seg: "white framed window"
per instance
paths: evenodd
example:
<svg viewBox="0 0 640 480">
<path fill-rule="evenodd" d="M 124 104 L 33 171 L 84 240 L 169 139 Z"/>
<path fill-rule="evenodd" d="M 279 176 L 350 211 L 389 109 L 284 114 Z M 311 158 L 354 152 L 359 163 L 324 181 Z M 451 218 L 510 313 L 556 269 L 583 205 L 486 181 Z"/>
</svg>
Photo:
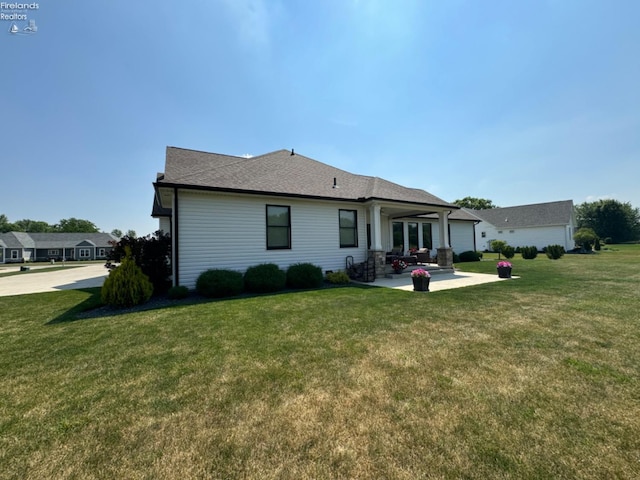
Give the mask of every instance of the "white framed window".
<svg viewBox="0 0 640 480">
<path fill-rule="evenodd" d="M 11 253 L 11 259 L 19 259 L 19 250 L 12 250 Z"/>
<path fill-rule="evenodd" d="M 486 232 L 482 231 L 484 232 L 481 232 L 481 236 L 482 238 L 486 238 Z"/>
<path fill-rule="evenodd" d="M 104 248 L 100 248 L 98 251 L 98 256 L 101 257 L 105 257 L 106 255 L 106 249 Z"/>
<path fill-rule="evenodd" d="M 51 249 L 49 250 L 48 251 L 48 256 L 58 256 L 59 254 L 59 250 L 55 249 Z"/>
<path fill-rule="evenodd" d="M 79 249 L 79 258 L 81 259 L 86 258 L 90 258 L 90 249 L 88 248 L 83 248 Z"/>
</svg>

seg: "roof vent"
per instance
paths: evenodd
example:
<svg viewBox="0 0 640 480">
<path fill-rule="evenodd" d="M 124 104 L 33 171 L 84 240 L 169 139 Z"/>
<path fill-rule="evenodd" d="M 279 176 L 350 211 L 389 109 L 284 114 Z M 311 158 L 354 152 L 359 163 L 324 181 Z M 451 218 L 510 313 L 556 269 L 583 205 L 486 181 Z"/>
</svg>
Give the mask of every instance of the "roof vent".
<svg viewBox="0 0 640 480">
<path fill-rule="evenodd" d="M 340 187 L 337 184 L 337 179 L 335 176 L 333 179 L 333 188 L 336 189 Z"/>
<path fill-rule="evenodd" d="M 295 154 L 293 147 L 291 150 L 290 156 L 294 156 Z"/>
</svg>

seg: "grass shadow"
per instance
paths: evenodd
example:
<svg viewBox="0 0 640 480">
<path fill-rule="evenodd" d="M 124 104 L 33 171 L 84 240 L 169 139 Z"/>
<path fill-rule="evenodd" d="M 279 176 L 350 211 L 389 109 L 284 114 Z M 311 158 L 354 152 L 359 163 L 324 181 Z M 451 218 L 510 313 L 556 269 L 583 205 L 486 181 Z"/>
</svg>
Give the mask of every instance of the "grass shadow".
<svg viewBox="0 0 640 480">
<path fill-rule="evenodd" d="M 125 314 L 206 303 L 213 303 L 259 297 L 267 297 L 293 293 L 349 287 L 364 289 L 375 288 L 375 286 L 355 283 L 348 284 L 338 285 L 326 284 L 320 288 L 312 289 L 286 289 L 274 292 L 264 293 L 242 293 L 236 296 L 217 298 L 204 297 L 192 291 L 188 297 L 181 299 L 172 299 L 164 295 L 154 296 L 146 303 L 127 308 L 117 308 L 103 304 L 101 297 L 101 287 L 76 289 L 91 294 L 88 298 L 45 324 L 52 325 L 91 319 L 112 317 Z"/>
</svg>

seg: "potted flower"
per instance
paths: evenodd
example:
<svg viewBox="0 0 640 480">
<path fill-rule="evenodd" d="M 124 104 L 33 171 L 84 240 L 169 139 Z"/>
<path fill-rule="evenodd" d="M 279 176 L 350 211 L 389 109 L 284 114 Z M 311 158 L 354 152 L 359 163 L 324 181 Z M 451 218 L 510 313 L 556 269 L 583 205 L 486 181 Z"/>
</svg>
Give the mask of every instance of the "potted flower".
<svg viewBox="0 0 640 480">
<path fill-rule="evenodd" d="M 512 265 L 510 262 L 506 261 L 501 261 L 497 263 L 497 269 L 499 278 L 511 278 Z"/>
<path fill-rule="evenodd" d="M 411 274 L 412 279 L 414 288 L 414 291 L 429 291 L 430 275 L 428 271 L 420 268 L 412 271 Z"/>
<path fill-rule="evenodd" d="M 392 263 L 392 267 L 396 274 L 397 273 L 402 273 L 402 272 L 407 266 L 407 265 L 403 260 L 399 259 L 395 259 Z"/>
</svg>

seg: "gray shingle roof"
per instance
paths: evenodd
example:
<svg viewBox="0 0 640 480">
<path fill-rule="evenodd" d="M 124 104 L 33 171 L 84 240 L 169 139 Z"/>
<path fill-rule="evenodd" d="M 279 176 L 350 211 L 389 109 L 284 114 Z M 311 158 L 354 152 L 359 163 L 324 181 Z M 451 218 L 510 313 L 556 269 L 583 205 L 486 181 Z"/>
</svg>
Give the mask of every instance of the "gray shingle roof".
<svg viewBox="0 0 640 480">
<path fill-rule="evenodd" d="M 551 202 L 510 207 L 479 210 L 468 210 L 481 219 L 497 227 L 505 227 L 507 226 L 511 228 L 545 226 L 566 225 L 571 223 L 573 211 L 573 200 Z"/>
<path fill-rule="evenodd" d="M 10 232 L 8 233 L 0 234 L 0 238 L 5 242 L 7 248 L 72 248 L 86 241 L 99 247 L 109 247 L 109 241 L 117 241 L 117 239 L 108 233 L 38 233 Z"/>
<path fill-rule="evenodd" d="M 381 178 L 354 174 L 331 166 L 299 154 L 292 155 L 289 150 L 280 150 L 262 155 L 248 158 L 209 153 L 167 146 L 165 171 L 163 176 L 159 176 L 157 182 L 158 187 L 164 185 L 252 193 L 263 193 L 318 198 L 354 200 L 359 201 L 376 199 L 443 207 L 459 208 L 421 189 L 408 188 Z M 334 189 L 334 178 L 338 187 Z"/>
</svg>

